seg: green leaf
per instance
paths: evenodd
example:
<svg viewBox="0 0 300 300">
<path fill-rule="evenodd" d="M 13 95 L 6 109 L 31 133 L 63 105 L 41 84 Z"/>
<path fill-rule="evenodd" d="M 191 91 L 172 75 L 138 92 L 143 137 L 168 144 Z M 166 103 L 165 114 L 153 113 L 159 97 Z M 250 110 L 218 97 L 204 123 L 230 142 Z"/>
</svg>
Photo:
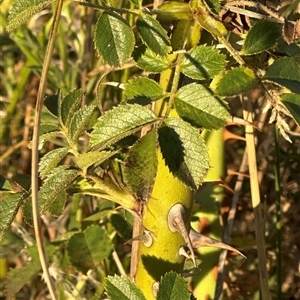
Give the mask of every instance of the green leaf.
<svg viewBox="0 0 300 300">
<path fill-rule="evenodd" d="M 164 275 L 160 282 L 157 296 L 157 300 L 190 300 L 190 293 L 188 289 L 187 284 L 183 278 L 183 277 L 176 273 L 172 271 Z"/>
<path fill-rule="evenodd" d="M 12 191 L 12 188 L 8 180 L 0 174 L 0 191 Z"/>
<path fill-rule="evenodd" d="M 284 105 L 288 110 L 291 114 L 298 126 L 300 126 L 300 95 L 298 94 L 286 94 L 282 96 L 281 100 Z"/>
<path fill-rule="evenodd" d="M 196 129 L 186 122 L 179 118 L 172 118 L 165 119 L 164 126 L 159 128 L 159 142 L 164 159 L 171 172 L 187 185 L 193 188 L 197 188 L 202 182 L 208 171 L 209 165 L 208 149 L 203 139 Z"/>
<path fill-rule="evenodd" d="M 244 55 L 250 55 L 259 53 L 274 47 L 278 39 L 281 35 L 281 30 L 280 25 L 274 22 L 270 22 L 266 20 L 260 20 L 254 24 L 254 25 L 249 31 L 246 37 L 244 45 L 241 54 Z"/>
<path fill-rule="evenodd" d="M 67 128 L 75 112 L 80 109 L 82 100 L 84 93 L 81 89 L 77 89 L 72 91 L 64 96 L 62 98 L 59 103 L 59 109 L 60 117 L 63 125 L 64 124 Z"/>
<path fill-rule="evenodd" d="M 10 268 L 7 275 L 6 282 L 6 287 L 5 292 L 6 299 L 10 299 L 15 298 L 17 293 L 24 285 L 33 280 L 41 268 L 37 247 L 33 246 L 28 248 L 28 252 L 30 257 L 25 265 L 21 268 Z M 48 257 L 52 256 L 55 252 L 57 250 L 55 246 L 51 245 L 46 245 L 46 252 Z"/>
<path fill-rule="evenodd" d="M 110 218 L 110 220 L 111 224 L 122 238 L 127 241 L 131 239 L 132 237 L 132 226 L 122 215 L 117 213 L 113 213 Z"/>
<path fill-rule="evenodd" d="M 84 132 L 86 130 L 89 123 L 96 107 L 95 105 L 90 105 L 82 108 L 81 108 L 74 113 L 70 122 L 69 129 L 69 133 L 71 138 L 74 143 L 77 143 L 79 138 Z"/>
<path fill-rule="evenodd" d="M 212 11 L 213 12 L 216 14 L 218 14 L 220 11 L 221 6 L 220 5 L 220 0 L 205 0 L 205 2 L 209 7 Z"/>
<path fill-rule="evenodd" d="M 62 192 L 66 190 L 79 174 L 79 171 L 75 169 L 70 169 L 66 166 L 63 165 L 56 168 L 51 171 L 44 183 L 40 189 L 38 195 L 39 199 L 40 213 L 41 215 L 50 210 L 52 205 L 58 205 L 54 202 L 61 201 L 66 201 L 62 199 Z M 26 202 L 24 209 L 24 215 L 26 220 L 30 225 L 33 222 L 32 217 L 32 206 L 31 202 Z"/>
<path fill-rule="evenodd" d="M 105 288 L 109 298 L 113 300 L 146 300 L 146 299 L 141 290 L 128 278 L 123 276 L 119 276 L 115 275 L 114 277 L 110 276 L 107 277 L 104 282 Z"/>
<path fill-rule="evenodd" d="M 166 92 L 153 80 L 146 77 L 137 77 L 133 79 L 128 81 L 129 82 L 125 84 L 125 88 L 124 91 L 127 97 L 136 101 L 140 104 L 142 104 L 141 103 L 145 105 L 151 102 L 159 99 L 166 95 Z"/>
<path fill-rule="evenodd" d="M 300 67 L 296 60 L 293 58 L 287 57 L 283 57 L 285 58 L 280 58 L 274 61 L 274 62 L 268 69 L 264 78 L 265 79 L 269 80 L 276 83 L 289 89 L 293 92 L 296 93 L 300 93 Z"/>
<path fill-rule="evenodd" d="M 196 47 L 185 53 L 185 57 L 181 65 L 181 71 L 187 76 L 194 79 L 198 80 L 202 80 L 211 78 L 223 71 L 226 65 L 226 60 L 225 62 L 226 55 L 220 54 L 218 50 L 211 46 L 202 45 L 197 47 Z"/>
<path fill-rule="evenodd" d="M 19 209 L 23 203 L 24 201 L 24 194 L 20 193 L 3 193 L 2 195 L 1 193 L 0 210 L 0 241 L 1 241 L 6 231 L 14 219 Z"/>
<path fill-rule="evenodd" d="M 60 194 L 57 195 L 56 199 L 51 205 L 49 208 L 49 211 L 52 217 L 53 216 L 57 217 L 59 216 L 63 213 L 65 206 L 67 198 L 67 194 L 66 191 L 62 190 Z"/>
<path fill-rule="evenodd" d="M 56 95 L 51 95 L 47 96 L 44 100 L 44 104 L 47 109 L 54 117 L 58 117 L 59 113 L 59 101 L 60 95 L 58 94 Z"/>
<path fill-rule="evenodd" d="M 51 151 L 45 154 L 41 159 L 39 163 L 39 172 L 41 177 L 44 177 L 48 175 L 58 164 L 67 154 L 69 152 L 69 148 L 64 147 L 62 148 L 58 148 Z"/>
<path fill-rule="evenodd" d="M 151 16 L 145 14 L 141 14 L 137 20 L 136 24 L 138 32 L 143 42 L 155 53 L 159 55 L 164 56 L 168 54 L 169 47 L 170 45 L 170 41 L 165 31 L 158 21 Z"/>
<path fill-rule="evenodd" d="M 78 170 L 74 169 L 70 169 L 66 166 L 63 165 L 53 169 L 42 186 L 39 192 L 40 213 L 43 214 L 47 211 L 53 202 L 55 202 L 60 193 L 68 188 L 71 183 L 75 180 L 78 175 Z"/>
<path fill-rule="evenodd" d="M 50 133 L 57 132 L 57 135 L 61 130 L 62 129 L 58 126 L 54 124 L 48 123 L 42 123 L 40 127 L 40 139 L 42 135 Z"/>
<path fill-rule="evenodd" d="M 42 10 L 45 6 L 55 1 L 56 0 L 15 0 L 11 6 L 10 4 L 10 7 L 8 19 L 8 25 L 6 29 L 9 33 L 10 32 L 15 29 L 20 25 L 25 22 L 33 15 L 37 13 Z"/>
<path fill-rule="evenodd" d="M 174 102 L 176 110 L 180 117 L 192 124 L 207 129 L 218 129 L 224 126 L 227 120 L 230 116 L 228 109 L 227 104 L 219 98 L 213 95 L 213 92 L 206 87 L 196 83 L 192 83 L 181 88 L 177 91 L 176 95 L 175 102 Z"/>
<path fill-rule="evenodd" d="M 137 64 L 137 67 L 144 70 L 144 71 L 152 73 L 159 73 L 169 68 L 170 64 L 166 56 L 159 56 L 144 45 L 142 45 L 134 50 L 133 55 L 133 57 Z"/>
<path fill-rule="evenodd" d="M 15 185 L 16 185 L 25 192 L 29 192 L 31 187 L 31 176 L 28 174 L 16 174 L 14 175 L 13 175 L 12 179 L 11 179 Z"/>
<path fill-rule="evenodd" d="M 221 78 L 218 78 L 217 86 L 215 91 L 217 95 L 224 96 L 234 96 L 245 92 L 256 86 L 258 84 L 258 80 L 254 73 L 251 69 L 244 67 L 238 67 L 232 69 L 228 72 L 221 75 Z"/>
<path fill-rule="evenodd" d="M 73 235 L 69 240 L 67 246 L 67 251 L 70 261 L 76 268 L 84 273 L 91 269 L 96 269 L 100 264 L 103 258 L 108 257 L 112 249 L 112 243 L 107 233 L 104 229 L 99 226 L 88 226 L 83 232 L 79 232 Z"/>
<path fill-rule="evenodd" d="M 99 118 L 94 126 L 91 135 L 90 143 L 92 147 L 97 146 L 103 149 L 125 137 L 130 135 L 140 129 L 145 125 L 153 123 L 157 120 L 156 116 L 152 111 L 145 107 L 138 105 L 125 104 L 127 105 L 120 105 L 110 110 L 104 115 Z"/>
<path fill-rule="evenodd" d="M 158 6 L 158 9 L 154 12 L 157 13 L 158 18 L 164 21 L 185 20 L 194 18 L 193 17 L 193 16 L 190 8 L 188 3 L 186 3 L 178 1 L 173 1 L 169 2 L 166 2 Z"/>
<path fill-rule="evenodd" d="M 105 161 L 111 157 L 116 154 L 116 152 L 102 151 L 91 151 L 79 155 L 77 159 L 77 164 L 81 169 L 85 171 L 91 166 L 95 164 L 96 165 L 98 165 Z"/>
<path fill-rule="evenodd" d="M 132 193 L 139 199 L 143 201 L 147 201 L 152 191 L 153 186 L 156 175 L 158 162 L 157 161 L 156 151 L 157 139 L 157 133 L 154 131 L 150 131 L 137 142 L 130 150 L 125 162 L 125 170 L 124 168 L 125 181 L 129 188 Z"/>
<path fill-rule="evenodd" d="M 95 46 L 99 53 L 102 57 L 105 62 L 112 66 L 120 66 L 124 64 L 130 57 L 134 47 L 135 41 L 133 33 L 131 28 L 129 24 L 119 15 L 115 13 L 111 12 L 103 12 L 97 21 L 95 27 L 94 36 L 94 40 Z"/>
</svg>

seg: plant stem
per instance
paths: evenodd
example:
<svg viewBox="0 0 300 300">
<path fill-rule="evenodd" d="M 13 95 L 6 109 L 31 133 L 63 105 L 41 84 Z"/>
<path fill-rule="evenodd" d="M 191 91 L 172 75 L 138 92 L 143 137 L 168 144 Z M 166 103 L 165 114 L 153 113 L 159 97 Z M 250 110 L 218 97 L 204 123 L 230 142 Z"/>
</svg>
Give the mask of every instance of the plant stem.
<svg viewBox="0 0 300 300">
<path fill-rule="evenodd" d="M 258 258 L 258 266 L 260 278 L 261 295 L 263 300 L 270 300 L 271 298 L 270 291 L 268 286 L 268 282 L 267 263 L 265 249 L 264 228 L 264 224 L 262 216 L 262 204 L 260 200 L 259 185 L 258 186 L 257 167 L 256 154 L 255 147 L 254 130 L 252 125 L 246 125 L 246 145 L 248 156 L 248 161 L 250 178 L 251 194 L 252 203 L 254 215 L 254 221 L 257 246 Z M 243 109 L 244 119 L 252 124 L 253 123 L 252 112 L 253 114 L 252 103 L 252 98 L 245 99 L 244 97 L 243 102 Z"/>
<path fill-rule="evenodd" d="M 279 137 L 279 132 L 278 127 L 275 126 L 275 153 L 276 164 L 275 165 L 275 179 L 276 209 L 276 251 L 277 273 L 277 299 L 280 300 L 282 299 L 282 293 L 281 289 L 282 283 L 282 275 L 281 271 L 282 267 L 282 255 L 281 250 L 282 238 L 282 234 L 281 211 L 281 207 L 280 198 L 281 194 L 280 181 L 280 160 Z"/>
<path fill-rule="evenodd" d="M 33 136 L 32 143 L 32 172 L 31 176 L 32 184 L 32 207 L 34 227 L 35 234 L 39 256 L 45 280 L 52 299 L 54 300 L 58 299 L 56 292 L 55 285 L 52 279 L 49 271 L 49 267 L 43 242 L 42 225 L 39 211 L 38 194 L 38 170 L 39 150 L 38 152 L 39 140 L 40 125 L 42 106 L 46 88 L 47 77 L 55 42 L 55 37 L 57 33 L 59 21 L 61 14 L 63 4 L 63 0 L 59 0 L 56 7 L 51 30 L 45 56 L 37 97 L 37 100 L 35 110 L 35 115 Z"/>
</svg>

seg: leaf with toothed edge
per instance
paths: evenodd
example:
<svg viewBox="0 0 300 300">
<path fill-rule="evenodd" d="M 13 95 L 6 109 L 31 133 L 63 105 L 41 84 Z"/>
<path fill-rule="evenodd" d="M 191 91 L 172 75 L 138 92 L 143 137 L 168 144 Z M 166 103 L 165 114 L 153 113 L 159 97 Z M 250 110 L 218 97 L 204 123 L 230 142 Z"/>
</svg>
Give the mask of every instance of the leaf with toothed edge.
<svg viewBox="0 0 300 300">
<path fill-rule="evenodd" d="M 149 196 L 151 193 L 157 171 L 157 167 L 158 163 L 156 153 L 157 137 L 157 133 L 154 131 L 150 131 L 137 142 L 130 150 L 125 162 L 125 168 L 124 170 L 125 180 L 129 188 L 133 194 L 143 201 L 147 201 Z"/>
<path fill-rule="evenodd" d="M 101 116 L 93 126 L 93 130 L 90 135 L 90 146 L 99 148 L 103 149 L 132 134 L 136 132 L 146 125 L 151 124 L 157 121 L 157 117 L 152 111 L 147 108 L 140 105 L 134 104 L 126 104 L 124 105 L 120 105 L 108 111 L 105 115 Z"/>
<path fill-rule="evenodd" d="M 108 276 L 105 280 L 104 285 L 107 293 L 110 299 L 127 300 L 146 300 L 146 299 L 141 290 L 128 278 L 123 276 L 119 276 L 115 275 L 114 277 L 110 276 Z"/>
<path fill-rule="evenodd" d="M 178 274 L 178 273 L 172 271 L 167 273 L 162 278 L 159 285 L 159 289 L 157 295 L 157 300 L 190 300 L 190 293 L 188 289 L 187 285 L 183 277 Z"/>
<path fill-rule="evenodd" d="M 230 116 L 228 109 L 227 103 L 222 100 L 214 95 L 212 91 L 206 87 L 195 83 L 193 83 L 188 85 L 184 86 L 177 91 L 175 100 L 174 102 L 176 110 L 180 117 L 181 117 L 192 124 L 207 129 L 219 129 L 225 125 L 226 121 Z"/>
<path fill-rule="evenodd" d="M 164 121 L 163 126 L 160 127 L 158 131 L 159 135 L 159 142 L 163 156 L 167 165 L 172 173 L 188 186 L 195 189 L 203 182 L 209 168 L 209 159 L 207 146 L 198 131 L 188 123 L 179 118 L 171 117 Z"/>
</svg>

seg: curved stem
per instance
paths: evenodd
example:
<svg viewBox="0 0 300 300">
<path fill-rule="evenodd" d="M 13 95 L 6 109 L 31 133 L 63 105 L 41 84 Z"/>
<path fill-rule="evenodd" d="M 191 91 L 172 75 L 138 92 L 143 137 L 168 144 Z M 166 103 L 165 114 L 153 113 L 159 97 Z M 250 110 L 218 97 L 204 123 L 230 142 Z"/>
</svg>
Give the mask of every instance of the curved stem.
<svg viewBox="0 0 300 300">
<path fill-rule="evenodd" d="M 63 0 L 59 0 L 56 7 L 51 30 L 45 56 L 37 97 L 37 100 L 35 110 L 35 115 L 33 136 L 32 143 L 32 172 L 31 176 L 32 184 L 32 207 L 34 227 L 35 234 L 39 257 L 41 264 L 45 280 L 50 294 L 52 299 L 58 299 L 55 289 L 55 286 L 50 274 L 49 269 L 45 248 L 43 244 L 42 230 L 41 221 L 39 210 L 38 197 L 38 169 L 39 151 L 38 153 L 39 139 L 40 125 L 42 106 L 43 100 L 45 93 L 47 79 L 47 75 L 49 68 L 54 47 L 55 37 L 57 32 L 59 21 L 61 15 Z"/>
</svg>

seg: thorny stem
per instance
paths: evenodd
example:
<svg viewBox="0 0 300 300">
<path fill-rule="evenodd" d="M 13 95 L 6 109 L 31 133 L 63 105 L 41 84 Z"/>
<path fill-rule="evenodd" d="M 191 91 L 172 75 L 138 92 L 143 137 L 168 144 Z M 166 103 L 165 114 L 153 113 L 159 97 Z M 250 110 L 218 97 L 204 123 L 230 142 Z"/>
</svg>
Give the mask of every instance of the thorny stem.
<svg viewBox="0 0 300 300">
<path fill-rule="evenodd" d="M 38 252 L 40 261 L 47 286 L 52 299 L 54 300 L 58 299 L 55 289 L 55 286 L 50 274 L 45 248 L 43 244 L 42 229 L 41 218 L 40 218 L 38 198 L 38 169 L 39 151 L 38 153 L 39 139 L 40 125 L 42 106 L 43 100 L 45 93 L 47 79 L 47 75 L 54 47 L 55 37 L 57 33 L 59 21 L 61 14 L 63 4 L 63 0 L 59 0 L 56 7 L 51 30 L 45 56 L 37 97 L 35 112 L 35 116 L 33 132 L 32 147 L 32 172 L 31 176 L 32 186 L 32 207 L 34 228 Z"/>
</svg>

